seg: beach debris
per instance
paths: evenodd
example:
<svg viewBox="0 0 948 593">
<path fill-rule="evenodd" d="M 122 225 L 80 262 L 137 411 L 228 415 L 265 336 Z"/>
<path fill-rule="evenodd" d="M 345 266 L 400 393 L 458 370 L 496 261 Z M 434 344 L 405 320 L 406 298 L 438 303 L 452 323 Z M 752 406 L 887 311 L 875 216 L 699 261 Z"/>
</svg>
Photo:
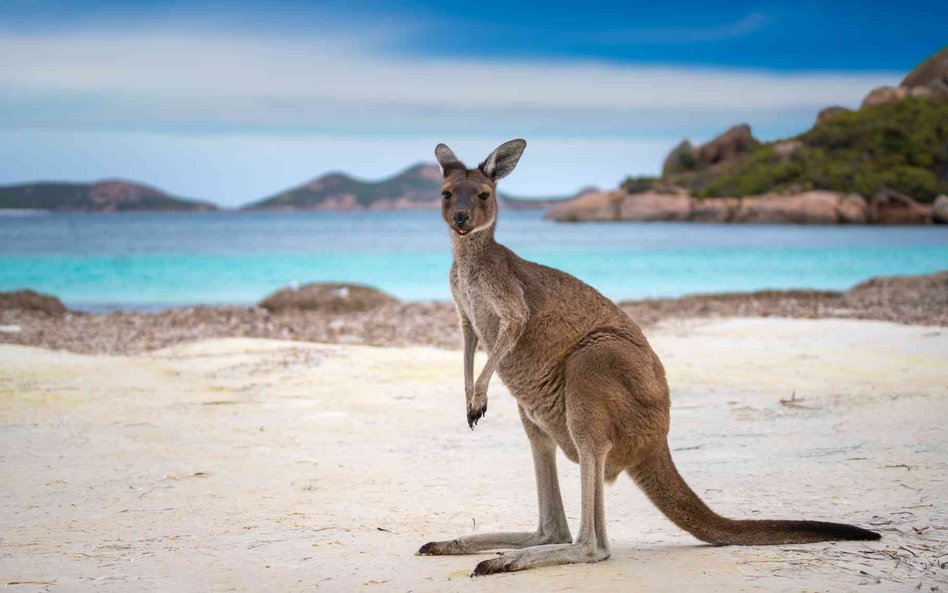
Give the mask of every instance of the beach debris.
<svg viewBox="0 0 948 593">
<path fill-rule="evenodd" d="M 790 399 L 781 399 L 779 400 L 782 405 L 786 407 L 796 408 L 801 409 L 821 409 L 817 406 L 811 406 L 805 405 L 799 402 L 804 401 L 804 398 L 797 398 L 795 389 L 791 395 Z"/>
<path fill-rule="evenodd" d="M 907 464 L 901 463 L 903 464 L 897 464 L 881 466 L 884 468 L 882 469 L 895 468 L 904 468 L 908 471 L 911 471 L 912 467 Z"/>
<path fill-rule="evenodd" d="M 203 471 L 197 471 L 195 472 L 190 472 L 169 474 L 165 474 L 162 479 L 165 480 L 179 480 L 194 477 L 209 477 L 210 473 Z"/>
<path fill-rule="evenodd" d="M 378 346 L 408 346 L 419 345 L 458 349 L 460 338 L 455 308 L 447 302 L 402 302 L 389 297 L 357 311 L 364 300 L 354 285 L 348 285 L 348 295 L 344 300 L 331 288 L 315 300 L 319 308 L 278 307 L 278 312 L 259 306 L 205 306 L 174 308 L 155 312 L 119 311 L 101 314 L 68 313 L 60 317 L 25 307 L 8 308 L 0 301 L 0 326 L 20 326 L 20 332 L 0 332 L 0 341 L 81 353 L 108 354 L 134 354 L 202 339 L 221 337 L 256 337 L 334 343 L 357 336 L 363 344 Z M 846 292 L 805 290 L 765 291 L 619 302 L 619 306 L 641 326 L 647 327 L 666 319 L 735 317 L 846 318 L 874 319 L 929 326 L 948 326 L 948 271 L 925 276 L 879 277 L 863 283 Z M 308 286 L 286 292 L 305 300 Z"/>
</svg>

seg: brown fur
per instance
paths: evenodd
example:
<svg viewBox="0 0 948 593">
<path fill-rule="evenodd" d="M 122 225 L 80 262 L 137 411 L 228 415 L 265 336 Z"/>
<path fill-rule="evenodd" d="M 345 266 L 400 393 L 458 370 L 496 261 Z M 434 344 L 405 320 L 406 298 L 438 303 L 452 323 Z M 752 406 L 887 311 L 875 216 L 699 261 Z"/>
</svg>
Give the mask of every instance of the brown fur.
<svg viewBox="0 0 948 593">
<path fill-rule="evenodd" d="M 879 534 L 849 525 L 804 521 L 738 521 L 721 517 L 710 510 L 679 476 L 668 451 L 669 391 L 663 366 L 638 326 L 611 301 L 591 287 L 566 273 L 522 259 L 493 239 L 497 218 L 496 181 L 512 171 L 527 143 L 519 139 L 501 145 L 477 169 L 467 169 L 443 143 L 435 151 L 444 173 L 442 215 L 451 232 L 454 261 L 449 278 L 464 338 L 464 364 L 467 417 L 472 430 L 487 409 L 487 386 L 495 370 L 518 402 L 521 418 L 533 451 L 539 496 L 540 522 L 536 532 L 481 534 L 425 544 L 419 554 L 460 554 L 500 548 L 523 548 L 479 563 L 473 575 L 490 574 L 553 564 L 600 561 L 609 557 L 602 484 L 627 471 L 660 510 L 677 525 L 706 542 L 717 544 L 782 544 L 844 539 L 877 539 Z M 582 516 L 579 536 L 572 542 L 559 493 L 555 464 L 555 447 L 581 466 Z M 485 346 L 489 360 L 475 382 L 472 357 L 479 342 Z"/>
</svg>

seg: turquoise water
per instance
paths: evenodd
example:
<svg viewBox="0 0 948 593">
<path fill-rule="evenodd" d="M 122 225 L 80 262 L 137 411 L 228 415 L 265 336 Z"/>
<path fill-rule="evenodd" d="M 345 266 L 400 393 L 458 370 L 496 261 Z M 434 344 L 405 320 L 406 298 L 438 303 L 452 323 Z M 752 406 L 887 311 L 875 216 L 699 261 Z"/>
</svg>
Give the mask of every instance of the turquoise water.
<svg viewBox="0 0 948 593">
<path fill-rule="evenodd" d="M 402 299 L 449 300 L 446 275 L 450 265 L 449 239 L 437 212 L 321 213 L 40 214 L 0 217 L 0 290 L 30 288 L 59 296 L 70 306 L 89 309 L 150 308 L 187 304 L 250 304 L 283 285 L 315 281 L 348 281 L 374 285 Z M 925 273 L 948 269 L 948 227 L 828 227 L 674 224 L 670 223 L 560 224 L 542 220 L 540 212 L 507 212 L 499 222 L 498 239 L 526 258 L 567 270 L 616 299 L 775 288 L 843 289 L 874 275 Z"/>
</svg>

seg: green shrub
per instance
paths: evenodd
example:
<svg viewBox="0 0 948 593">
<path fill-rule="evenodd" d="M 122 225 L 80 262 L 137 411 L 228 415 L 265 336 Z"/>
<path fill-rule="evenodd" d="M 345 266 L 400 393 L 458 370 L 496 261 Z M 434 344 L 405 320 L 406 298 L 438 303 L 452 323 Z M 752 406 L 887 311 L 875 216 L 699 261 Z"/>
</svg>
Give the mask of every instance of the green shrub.
<svg viewBox="0 0 948 593">
<path fill-rule="evenodd" d="M 657 180 L 655 177 L 643 176 L 639 177 L 627 177 L 620 185 L 621 189 L 629 193 L 642 193 L 651 190 Z"/>
</svg>

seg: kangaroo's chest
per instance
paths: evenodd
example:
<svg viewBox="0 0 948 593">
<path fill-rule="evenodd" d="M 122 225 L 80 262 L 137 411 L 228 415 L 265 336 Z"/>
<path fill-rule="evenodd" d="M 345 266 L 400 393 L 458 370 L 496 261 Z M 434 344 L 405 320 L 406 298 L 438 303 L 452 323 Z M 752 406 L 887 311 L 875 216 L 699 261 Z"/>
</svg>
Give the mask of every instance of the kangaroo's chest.
<svg viewBox="0 0 948 593">
<path fill-rule="evenodd" d="M 456 274 L 452 287 L 455 301 L 471 322 L 478 337 L 486 349 L 490 349 L 496 341 L 499 328 L 500 320 L 491 302 L 491 292 L 487 284 L 488 280 L 475 272 L 466 272 L 460 269 Z"/>
<path fill-rule="evenodd" d="M 566 427 L 563 403 L 563 385 L 561 369 L 558 361 L 537 355 L 536 349 L 519 343 L 499 364 L 497 372 L 528 418 L 542 430 L 552 436 L 566 452 L 571 445 Z M 491 278 L 462 270 L 456 270 L 452 282 L 452 292 L 457 305 L 471 322 L 482 346 L 489 351 L 496 341 L 500 323 L 500 319 L 492 302 L 494 292 L 489 285 Z"/>
</svg>

